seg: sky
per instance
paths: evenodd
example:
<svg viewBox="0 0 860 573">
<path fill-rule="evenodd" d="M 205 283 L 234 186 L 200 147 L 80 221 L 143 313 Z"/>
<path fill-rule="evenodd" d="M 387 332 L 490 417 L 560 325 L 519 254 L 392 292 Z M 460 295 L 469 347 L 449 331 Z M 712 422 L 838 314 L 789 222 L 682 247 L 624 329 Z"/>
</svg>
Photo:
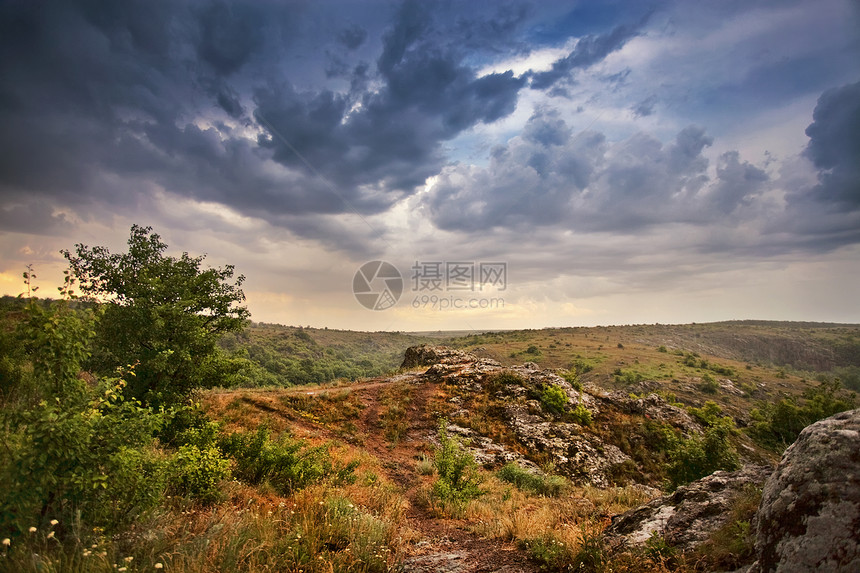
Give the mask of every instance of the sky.
<svg viewBox="0 0 860 573">
<path fill-rule="evenodd" d="M 0 0 L 0 294 L 22 293 L 21 273 L 32 263 L 44 295 L 60 283 L 65 262 L 59 251 L 80 243 L 123 252 L 132 224 L 152 226 L 173 253 L 205 254 L 208 266 L 234 265 L 243 276 L 248 306 L 255 321 L 372 331 L 474 330 L 755 319 L 860 322 L 860 5 L 850 0 L 562 1 L 170 1 Z"/>
</svg>

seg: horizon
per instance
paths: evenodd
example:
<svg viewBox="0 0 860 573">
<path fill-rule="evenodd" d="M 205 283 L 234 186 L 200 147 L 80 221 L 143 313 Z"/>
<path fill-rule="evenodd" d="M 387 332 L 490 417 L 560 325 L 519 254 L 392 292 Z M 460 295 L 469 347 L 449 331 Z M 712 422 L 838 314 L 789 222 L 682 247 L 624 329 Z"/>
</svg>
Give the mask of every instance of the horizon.
<svg viewBox="0 0 860 573">
<path fill-rule="evenodd" d="M 675 1 L 450 3 L 383 0 L 270 3 L 198 0 L 182 4 L 133 1 L 111 6 L 54 1 L 4 4 L 0 8 L 0 295 L 21 293 L 21 272 L 32 263 L 42 295 L 62 284 L 63 250 L 80 243 L 123 251 L 132 224 L 151 226 L 169 246 L 167 254 L 207 254 L 204 266 L 236 265 L 254 322 L 369 332 L 488 331 L 658 324 L 681 325 L 745 320 L 860 325 L 860 32 L 860 6 L 849 0 L 732 3 Z"/>
</svg>

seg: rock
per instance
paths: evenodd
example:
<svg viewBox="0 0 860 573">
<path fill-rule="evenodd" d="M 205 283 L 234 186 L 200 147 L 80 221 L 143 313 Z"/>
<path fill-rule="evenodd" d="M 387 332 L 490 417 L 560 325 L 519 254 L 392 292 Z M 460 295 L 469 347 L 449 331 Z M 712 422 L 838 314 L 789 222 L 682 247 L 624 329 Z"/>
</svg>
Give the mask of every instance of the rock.
<svg viewBox="0 0 860 573">
<path fill-rule="evenodd" d="M 495 442 L 488 437 L 480 436 L 472 429 L 449 423 L 447 429 L 450 436 L 459 438 L 462 447 L 470 453 L 478 464 L 488 468 L 500 466 L 513 461 L 526 469 L 539 474 L 543 473 L 536 464 L 527 459 L 519 453 L 512 451 L 504 446 Z M 438 446 L 438 436 L 434 433 L 428 436 L 428 441 Z"/>
<path fill-rule="evenodd" d="M 463 364 L 469 362 L 475 362 L 479 360 L 475 355 L 457 350 L 452 349 L 442 346 L 423 345 L 419 346 L 410 347 L 406 350 L 401 368 L 406 369 L 424 366 L 432 366 L 436 364 Z"/>
<path fill-rule="evenodd" d="M 737 396 L 742 396 L 746 393 L 737 387 L 732 380 L 728 379 L 718 379 L 718 383 L 722 392 L 725 393 Z"/>
<path fill-rule="evenodd" d="M 660 423 L 667 423 L 680 429 L 687 434 L 701 433 L 700 427 L 688 413 L 685 409 L 672 405 L 660 396 L 653 393 L 645 397 L 634 400 L 622 392 L 612 392 L 602 399 L 628 413 L 642 415 Z"/>
<path fill-rule="evenodd" d="M 666 543 L 682 552 L 688 552 L 695 549 L 710 538 L 715 531 L 727 523 L 734 503 L 747 487 L 760 487 L 772 471 L 771 467 L 750 465 L 734 472 L 719 471 L 685 486 L 679 487 L 673 494 L 660 497 L 646 504 L 614 518 L 605 535 L 605 539 L 611 548 L 618 549 L 642 545 L 654 534 L 662 536 Z"/>
<path fill-rule="evenodd" d="M 575 481 L 603 487 L 609 486 L 611 481 L 610 474 L 613 467 L 624 462 L 630 458 L 614 445 L 605 443 L 596 435 L 584 433 L 580 425 L 571 423 L 548 421 L 545 415 L 536 412 L 527 404 L 513 403 L 506 406 L 505 411 L 507 420 L 520 442 L 530 450 L 547 454 L 560 472 Z"/>
<path fill-rule="evenodd" d="M 786 450 L 777 469 L 766 482 L 757 518 L 756 543 L 756 562 L 750 572 L 759 573 L 782 572 L 860 572 L 860 409 L 841 413 L 815 423 L 803 430 L 795 443 Z"/>
</svg>

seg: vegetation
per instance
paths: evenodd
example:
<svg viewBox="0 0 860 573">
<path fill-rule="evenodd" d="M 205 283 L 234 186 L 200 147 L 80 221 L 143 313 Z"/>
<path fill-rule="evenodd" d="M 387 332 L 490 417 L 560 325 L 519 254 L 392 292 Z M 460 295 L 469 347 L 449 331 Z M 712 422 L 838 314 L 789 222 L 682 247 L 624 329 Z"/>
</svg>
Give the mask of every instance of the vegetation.
<svg viewBox="0 0 860 573">
<path fill-rule="evenodd" d="M 510 483 L 523 490 L 539 495 L 550 497 L 559 497 L 563 492 L 569 488 L 569 481 L 562 476 L 552 475 L 542 475 L 531 472 L 514 463 L 508 463 L 497 471 L 496 476 L 501 480 Z"/>
<path fill-rule="evenodd" d="M 856 396 L 842 393 L 840 381 L 822 382 L 818 387 L 806 388 L 801 399 L 793 398 L 784 398 L 775 403 L 764 403 L 758 408 L 753 409 L 750 414 L 754 422 L 748 432 L 766 446 L 776 449 L 783 449 L 795 441 L 802 429 L 818 420 L 828 417 L 839 412 L 856 408 Z"/>
<path fill-rule="evenodd" d="M 565 412 L 569 398 L 562 388 L 556 385 L 549 384 L 544 388 L 540 395 L 540 401 L 543 407 L 548 411 L 555 414 L 561 414 Z"/>
<path fill-rule="evenodd" d="M 135 375 L 126 388 L 127 395 L 151 404 L 168 404 L 180 401 L 196 388 L 223 385 L 236 367 L 218 351 L 217 342 L 223 333 L 240 330 L 249 316 L 248 310 L 239 304 L 245 299 L 241 287 L 245 277 L 239 275 L 233 284 L 234 267 L 202 269 L 203 256 L 193 257 L 184 252 L 179 258 L 164 255 L 167 246 L 151 228 L 134 225 L 131 230 L 127 253 L 112 254 L 104 247 L 78 244 L 74 254 L 67 250 L 63 252 L 70 265 L 70 270 L 85 295 L 102 299 L 101 316 L 96 329 L 96 342 L 88 367 L 97 375 L 108 375 L 121 365 L 136 364 Z"/>
<path fill-rule="evenodd" d="M 692 436 L 685 438 L 678 433 L 668 433 L 668 461 L 666 469 L 669 490 L 672 490 L 708 475 L 718 470 L 735 470 L 741 468 L 737 452 L 731 442 L 730 437 L 735 431 L 733 421 L 727 417 L 715 420 L 706 430 L 704 436 Z"/>
<path fill-rule="evenodd" d="M 396 370 L 405 347 L 431 338 L 393 333 L 346 333 L 333 330 L 248 324 L 238 277 L 231 268 L 205 269 L 202 257 L 165 255 L 167 247 L 151 229 L 133 226 L 127 254 L 77 245 L 58 301 L 26 297 L 0 300 L 0 525 L 0 569 L 15 571 L 368 571 L 396 571 L 407 548 L 424 534 L 404 514 L 409 503 L 425 501 L 440 519 L 452 516 L 482 544 L 486 538 L 506 540 L 548 570 L 619 571 L 692 571 L 699 567 L 735 569 L 747 562 L 752 548 L 751 524 L 761 491 L 751 489 L 738 499 L 728 522 L 690 562 L 655 535 L 641 550 L 611 554 L 600 539 L 607 518 L 649 500 L 643 490 L 623 484 L 665 482 L 671 489 L 717 470 L 738 468 L 738 450 L 771 461 L 808 423 L 855 406 L 857 385 L 856 328 L 828 325 L 731 324 L 754 349 L 780 339 L 771 355 L 733 347 L 725 325 L 652 326 L 481 333 L 455 342 L 501 360 L 538 360 L 579 390 L 585 385 L 623 386 L 630 395 L 657 393 L 677 408 L 685 408 L 703 431 L 686 433 L 646 414 L 604 407 L 591 411 L 570 401 L 562 386 L 538 384 L 507 369 L 483 379 L 483 392 L 455 385 L 363 384 L 349 387 L 346 381 Z M 554 474 L 549 460 L 519 444 L 506 421 L 508 401 L 555 414 L 550 424 L 577 422 L 573 432 L 595 434 L 632 458 L 612 469 L 613 487 L 581 486 Z M 454 412 L 457 422 L 538 463 L 545 473 L 530 472 L 518 464 L 481 469 L 460 441 L 450 435 L 444 418 Z M 782 343 L 792 348 L 797 330 L 809 335 L 811 347 L 803 367 L 782 359 Z M 412 437 L 426 434 L 439 419 L 436 449 Z M 289 389 L 294 384 L 337 380 L 332 387 Z M 753 406 L 750 424 L 740 432 L 734 426 Z M 36 293 L 32 268 L 24 274 L 27 292 Z M 74 287 L 82 288 L 88 298 L 76 298 Z"/>
<path fill-rule="evenodd" d="M 437 437 L 439 443 L 435 455 L 435 467 L 438 477 L 433 485 L 433 494 L 439 499 L 443 501 L 458 503 L 467 501 L 480 496 L 482 492 L 479 486 L 482 480 L 474 459 L 470 453 L 465 450 L 457 439 L 449 436 L 447 429 L 447 420 L 443 419 L 439 423 Z"/>
</svg>

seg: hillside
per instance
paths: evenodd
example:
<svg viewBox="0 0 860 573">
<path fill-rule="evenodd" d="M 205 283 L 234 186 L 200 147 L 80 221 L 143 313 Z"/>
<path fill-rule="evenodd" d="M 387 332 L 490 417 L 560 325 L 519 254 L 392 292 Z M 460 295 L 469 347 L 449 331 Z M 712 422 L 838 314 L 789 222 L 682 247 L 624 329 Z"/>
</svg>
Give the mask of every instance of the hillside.
<svg viewBox="0 0 860 573">
<path fill-rule="evenodd" d="M 577 363 L 594 369 L 589 378 L 610 374 L 620 367 L 657 380 L 673 378 L 675 373 L 694 378 L 705 373 L 694 369 L 667 369 L 670 361 L 654 352 L 662 347 L 675 356 L 679 353 L 698 354 L 713 363 L 724 363 L 738 373 L 748 371 L 742 380 L 756 383 L 773 379 L 781 372 L 798 374 L 782 384 L 791 391 L 795 381 L 820 375 L 839 376 L 847 388 L 860 389 L 860 325 L 755 321 L 734 321 L 718 323 L 678 325 L 641 325 L 506 331 L 474 334 L 453 331 L 410 333 L 386 332 L 362 332 L 254 323 L 239 334 L 228 334 L 222 341 L 222 347 L 229 350 L 246 350 L 250 359 L 260 365 L 266 373 L 254 385 L 291 385 L 326 382 L 339 378 L 351 380 L 394 372 L 407 348 L 412 345 L 437 342 L 472 351 L 509 365 L 529 360 L 547 368 L 573 368 Z"/>
<path fill-rule="evenodd" d="M 856 326 L 770 324 L 662 325 L 532 330 L 462 335 L 455 333 L 365 333 L 259 324 L 223 338 L 221 346 L 234 356 L 222 364 L 254 363 L 254 387 L 214 387 L 168 407 L 144 407 L 123 394 L 144 369 L 138 363 L 101 380 L 77 367 L 85 346 L 78 328 L 92 313 L 36 307 L 6 318 L 45 321 L 22 345 L 10 329 L 0 329 L 11 350 L 2 365 L 7 449 L 0 466 L 10 486 L 1 499 L 6 539 L 0 571 L 236 571 L 449 573 L 567 571 L 646 573 L 732 570 L 746 563 L 751 551 L 749 527 L 760 494 L 755 482 L 720 507 L 724 531 L 700 533 L 708 543 L 681 557 L 660 538 L 648 538 L 644 547 L 618 552 L 606 543 L 605 532 L 618 516 L 722 469 L 764 475 L 807 424 L 856 405 L 856 395 L 839 388 L 834 376 L 858 366 L 847 362 L 819 363 L 834 369 L 815 373 L 768 362 L 767 340 L 786 348 L 810 339 L 805 363 L 837 347 L 854 348 Z M 53 376 L 64 385 L 46 389 L 33 384 L 31 374 L 57 364 L 70 364 Z M 65 353 L 52 363 L 52 352 L 31 353 L 45 332 Z M 741 349 L 735 339 L 761 341 Z M 80 515 L 87 515 L 89 527 L 79 527 Z M 428 341 L 446 346 L 413 346 Z"/>
<path fill-rule="evenodd" d="M 318 443 L 329 441 L 362 456 L 362 482 L 392 484 L 391 501 L 404 512 L 390 522 L 402 541 L 395 548 L 403 572 L 446 571 L 450 572 L 563 570 L 589 563 L 588 549 L 613 516 L 655 497 L 669 479 L 689 480 L 689 462 L 670 452 L 721 428 L 720 407 L 684 407 L 653 394 L 643 398 L 597 385 L 604 377 L 598 373 L 587 380 L 568 375 L 563 377 L 529 364 L 503 367 L 497 361 L 439 347 L 409 349 L 403 373 L 330 388 L 216 391 L 204 395 L 207 413 L 231 431 L 253 431 L 263 425 Z M 446 420 L 448 435 L 456 436 L 481 467 L 474 484 L 482 491 L 474 497 L 440 494 L 436 485 L 442 474 L 438 461 L 446 439 L 438 430 L 439 420 Z M 588 566 L 584 570 L 646 571 L 707 570 L 639 553 L 611 557 L 605 569 Z M 778 456 L 745 432 L 729 431 L 724 447 L 739 454 L 733 464 L 774 464 Z M 779 384 L 802 385 L 797 381 L 775 377 L 777 373 L 762 368 L 762 395 L 778 395 Z M 732 559 L 716 551 L 696 557 L 700 565 L 732 564 Z M 731 395 L 720 392 L 704 396 L 724 405 L 731 404 Z M 561 402 L 554 403 L 552 388 L 561 392 Z M 643 347 L 630 349 L 644 357 Z M 546 333 L 552 339 L 559 339 L 559 333 Z M 614 352 L 606 360 L 619 360 Z"/>
<path fill-rule="evenodd" d="M 250 360 L 261 367 L 244 383 L 255 386 L 287 386 L 322 383 L 338 379 L 355 380 L 359 378 L 376 376 L 395 371 L 399 365 L 404 351 L 409 346 L 426 343 L 434 340 L 432 336 L 391 332 L 361 332 L 259 323 L 253 323 L 240 332 L 227 334 L 220 340 L 221 347 L 229 351 L 245 352 Z"/>
</svg>

